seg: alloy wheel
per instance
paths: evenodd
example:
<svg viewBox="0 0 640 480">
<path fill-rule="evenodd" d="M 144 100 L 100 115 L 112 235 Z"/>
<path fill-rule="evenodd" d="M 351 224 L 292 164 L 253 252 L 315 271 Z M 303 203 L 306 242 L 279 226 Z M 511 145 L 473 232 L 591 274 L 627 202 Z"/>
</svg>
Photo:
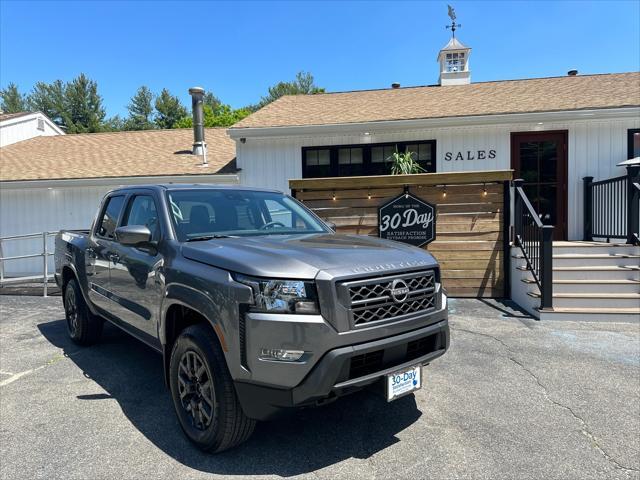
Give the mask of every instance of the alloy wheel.
<svg viewBox="0 0 640 480">
<path fill-rule="evenodd" d="M 76 296 L 74 288 L 68 285 L 65 292 L 65 309 L 67 324 L 67 326 L 69 333 L 72 337 L 76 335 L 78 330 L 78 325 L 79 321 L 78 316 L 78 309 Z"/>
<path fill-rule="evenodd" d="M 179 364 L 178 379 L 178 388 L 180 397 L 181 405 L 188 415 L 193 427 L 199 430 L 206 430 L 210 425 L 213 419 L 215 410 L 215 402 L 213 380 L 208 367 L 199 354 L 192 350 L 188 350 L 182 356 Z"/>
</svg>

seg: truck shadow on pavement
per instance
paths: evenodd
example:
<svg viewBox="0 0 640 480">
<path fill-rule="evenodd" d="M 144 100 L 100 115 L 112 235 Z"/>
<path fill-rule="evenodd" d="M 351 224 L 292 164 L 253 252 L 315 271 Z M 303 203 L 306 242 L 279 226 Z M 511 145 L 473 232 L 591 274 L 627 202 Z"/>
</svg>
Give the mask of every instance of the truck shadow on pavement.
<svg viewBox="0 0 640 480">
<path fill-rule="evenodd" d="M 161 358 L 158 354 L 130 336 L 107 323 L 100 343 L 90 347 L 78 347 L 68 338 L 64 319 L 37 325 L 43 335 L 51 344 L 61 349 L 82 371 L 85 377 L 97 383 L 107 393 L 78 395 L 79 401 L 117 401 L 128 420 L 158 448 L 181 463 L 197 470 L 224 475 L 277 475 L 285 477 L 309 473 L 351 458 L 365 459 L 399 441 L 396 435 L 417 421 L 421 415 L 412 394 L 387 404 L 384 398 L 367 392 L 353 394 L 324 407 L 297 411 L 276 421 L 258 423 L 254 435 L 244 444 L 233 450 L 214 455 L 201 452 L 186 439 L 178 423 L 168 390 L 164 386 Z"/>
</svg>

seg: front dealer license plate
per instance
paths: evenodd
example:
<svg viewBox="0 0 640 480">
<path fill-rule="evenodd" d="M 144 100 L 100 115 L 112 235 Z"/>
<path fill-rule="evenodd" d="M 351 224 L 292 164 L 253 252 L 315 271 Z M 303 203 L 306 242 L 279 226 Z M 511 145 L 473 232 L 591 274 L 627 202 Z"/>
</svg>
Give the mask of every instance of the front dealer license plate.
<svg viewBox="0 0 640 480">
<path fill-rule="evenodd" d="M 387 375 L 387 401 L 391 401 L 421 388 L 421 366 L 419 365 Z"/>
</svg>

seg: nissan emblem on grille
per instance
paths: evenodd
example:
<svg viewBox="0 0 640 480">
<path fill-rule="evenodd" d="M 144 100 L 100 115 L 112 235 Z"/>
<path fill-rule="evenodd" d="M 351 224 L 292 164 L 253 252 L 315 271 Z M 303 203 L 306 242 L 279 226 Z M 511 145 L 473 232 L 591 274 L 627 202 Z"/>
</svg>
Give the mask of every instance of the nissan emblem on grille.
<svg viewBox="0 0 640 480">
<path fill-rule="evenodd" d="M 353 326 L 359 326 L 380 321 L 392 320 L 402 316 L 419 313 L 435 308 L 436 288 L 434 270 L 397 275 L 381 276 L 367 279 L 344 282 L 340 285 L 340 289 L 345 293 L 346 306 L 348 307 Z"/>
<path fill-rule="evenodd" d="M 407 299 L 409 292 L 409 288 L 405 282 L 401 279 L 395 279 L 391 285 L 390 292 L 391 296 L 395 302 L 399 303 L 403 302 Z"/>
</svg>

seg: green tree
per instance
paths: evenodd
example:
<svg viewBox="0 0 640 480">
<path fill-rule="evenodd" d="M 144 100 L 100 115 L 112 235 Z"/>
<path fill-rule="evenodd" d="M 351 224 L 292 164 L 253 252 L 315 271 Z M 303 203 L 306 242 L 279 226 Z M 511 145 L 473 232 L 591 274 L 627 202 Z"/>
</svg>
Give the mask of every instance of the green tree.
<svg viewBox="0 0 640 480">
<path fill-rule="evenodd" d="M 209 105 L 205 104 L 203 107 L 204 125 L 206 128 L 219 127 L 227 127 L 232 125 L 249 115 L 252 112 L 246 108 L 233 110 L 229 105 L 222 104 L 215 110 Z M 193 120 L 191 116 L 185 116 L 176 123 L 175 128 L 193 128 Z"/>
<path fill-rule="evenodd" d="M 178 97 L 171 95 L 169 91 L 165 88 L 156 99 L 155 104 L 156 113 L 155 118 L 155 122 L 158 128 L 165 129 L 169 129 L 174 128 L 176 124 L 179 120 L 187 115 L 187 110 L 181 103 Z"/>
<path fill-rule="evenodd" d="M 213 109 L 211 110 L 216 111 L 222 104 L 218 97 L 216 97 L 213 93 L 209 92 L 206 92 L 203 99 L 203 103 L 204 105 L 208 105 Z"/>
<path fill-rule="evenodd" d="M 98 132 L 102 130 L 106 113 L 102 104 L 102 99 L 97 90 L 97 83 L 81 73 L 78 77 L 67 83 L 57 80 L 49 84 L 42 82 L 37 82 L 28 98 L 28 104 L 31 110 L 40 110 L 60 126 L 65 128 L 68 133 L 83 133 Z"/>
<path fill-rule="evenodd" d="M 114 116 L 106 119 L 103 124 L 102 130 L 108 132 L 116 132 L 126 130 L 128 130 L 127 125 L 127 121 L 118 115 Z"/>
<path fill-rule="evenodd" d="M 68 133 L 91 133 L 100 131 L 106 114 L 102 104 L 102 98 L 97 91 L 97 83 L 81 73 L 80 75 L 66 85 L 65 91 L 66 107 L 66 114 L 68 120 L 65 119 Z"/>
<path fill-rule="evenodd" d="M 129 114 L 124 126 L 126 130 L 146 130 L 155 128 L 152 117 L 153 115 L 153 103 L 154 95 L 147 86 L 141 86 L 131 100 L 127 107 Z"/>
<path fill-rule="evenodd" d="M 66 119 L 66 91 L 65 85 L 61 80 L 57 80 L 49 84 L 44 82 L 37 82 L 34 86 L 31 93 L 27 96 L 27 103 L 30 111 L 41 111 L 60 127 L 67 128 Z"/>
<path fill-rule="evenodd" d="M 248 107 L 251 110 L 256 110 L 263 107 L 281 97 L 285 95 L 292 95 L 311 94 L 324 93 L 325 89 L 317 86 L 314 82 L 314 78 L 312 74 L 308 72 L 298 72 L 294 81 L 286 82 L 280 82 L 268 89 L 268 95 L 261 98 L 260 102 L 257 105 Z"/>
<path fill-rule="evenodd" d="M 27 111 L 27 104 L 25 96 L 20 93 L 14 82 L 10 82 L 5 89 L 0 90 L 0 110 L 5 113 L 15 113 Z"/>
</svg>

